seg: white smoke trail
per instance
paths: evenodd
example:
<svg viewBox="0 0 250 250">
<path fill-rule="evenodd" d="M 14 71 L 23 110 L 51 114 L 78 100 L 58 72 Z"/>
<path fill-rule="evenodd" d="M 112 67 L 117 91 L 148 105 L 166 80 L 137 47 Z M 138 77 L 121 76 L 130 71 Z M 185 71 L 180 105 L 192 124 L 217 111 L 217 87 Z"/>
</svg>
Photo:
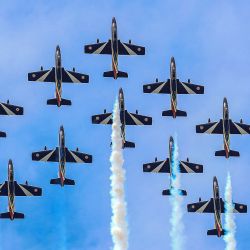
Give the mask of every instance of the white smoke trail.
<svg viewBox="0 0 250 250">
<path fill-rule="evenodd" d="M 179 163 L 178 158 L 178 148 L 177 143 L 175 138 L 174 144 L 174 148 L 172 158 L 173 174 L 171 178 L 172 187 L 171 192 L 171 198 L 170 198 L 172 209 L 172 213 L 170 221 L 172 227 L 170 232 L 171 240 L 171 245 L 173 250 L 182 250 L 184 246 L 185 237 L 184 236 L 184 225 L 182 220 L 183 214 L 182 203 L 183 199 L 179 192 L 181 184 L 180 179 Z"/>
<path fill-rule="evenodd" d="M 125 180 L 125 170 L 123 169 L 123 165 L 124 161 L 123 156 L 122 142 L 121 133 L 121 126 L 119 105 L 117 99 L 114 106 L 113 114 L 112 135 L 112 151 L 110 159 L 111 165 L 110 169 L 111 171 L 111 178 L 110 176 L 111 184 L 111 189 L 110 193 L 111 197 L 112 216 L 111 223 L 111 232 L 112 238 L 114 245 L 113 250 L 128 250 L 128 227 L 126 219 L 127 211 L 125 197 L 125 190 L 124 186 Z"/>
<path fill-rule="evenodd" d="M 227 177 L 227 181 L 225 191 L 225 229 L 226 233 L 224 237 L 224 241 L 226 242 L 226 250 L 236 250 L 236 238 L 235 240 L 236 225 L 235 223 L 233 210 L 234 210 L 232 199 L 232 192 L 231 177 L 229 173 L 228 173 Z"/>
</svg>

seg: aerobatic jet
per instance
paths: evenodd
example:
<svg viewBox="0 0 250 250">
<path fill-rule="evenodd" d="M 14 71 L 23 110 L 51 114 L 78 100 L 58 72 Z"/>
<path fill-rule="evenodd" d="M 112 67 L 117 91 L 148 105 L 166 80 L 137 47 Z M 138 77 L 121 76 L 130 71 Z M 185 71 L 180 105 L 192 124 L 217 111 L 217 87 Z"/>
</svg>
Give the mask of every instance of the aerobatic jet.
<svg viewBox="0 0 250 250">
<path fill-rule="evenodd" d="M 49 70 L 44 70 L 42 66 L 40 71 L 28 73 L 28 81 L 48 82 L 52 82 L 55 83 L 55 97 L 57 98 L 47 100 L 47 104 L 50 105 L 56 105 L 59 107 L 62 105 L 71 105 L 71 101 L 66 99 L 62 99 L 62 83 L 66 82 L 67 83 L 88 83 L 89 81 L 89 76 L 85 74 L 75 72 L 75 68 L 71 71 L 66 70 L 62 65 L 61 53 L 60 48 L 59 46 L 56 47 L 55 58 L 55 67 L 53 67 Z"/>
<path fill-rule="evenodd" d="M 23 107 L 11 105 L 10 106 L 9 101 L 8 99 L 7 103 L 4 103 L 0 102 L 0 115 L 23 115 Z M 6 137 L 6 133 L 0 131 L 0 137 Z"/>
<path fill-rule="evenodd" d="M 226 98 L 224 98 L 223 103 L 223 118 L 218 121 L 219 122 L 211 122 L 210 118 L 209 120 L 208 118 L 208 123 L 204 124 L 197 125 L 196 128 L 196 133 L 218 134 L 223 134 L 224 150 L 217 151 L 215 152 L 215 156 L 226 156 L 224 157 L 228 158 L 231 156 L 236 156 L 234 157 L 240 156 L 239 152 L 230 149 L 230 134 L 241 134 L 241 135 L 250 133 L 250 125 L 244 124 L 241 118 L 240 123 L 234 122 L 230 119 L 229 114 L 229 110 L 228 103 Z"/>
<path fill-rule="evenodd" d="M 8 212 L 2 213 L 0 213 L 0 218 L 3 219 L 8 219 L 12 220 L 17 219 L 23 219 L 25 214 L 21 213 L 15 212 L 15 196 L 41 196 L 42 194 L 42 189 L 38 187 L 28 185 L 28 184 L 27 180 L 25 184 L 18 184 L 14 179 L 14 172 L 12 160 L 9 160 L 8 167 L 8 180 L 6 181 L 2 184 L 0 184 L 0 196 L 8 196 Z"/>
<path fill-rule="evenodd" d="M 67 178 L 65 176 L 65 172 L 66 164 L 67 162 L 72 163 L 92 163 L 92 155 L 87 154 L 79 152 L 79 151 L 78 147 L 75 152 L 70 150 L 65 146 L 65 137 L 64 130 L 63 126 L 60 127 L 59 136 L 59 147 L 57 147 L 53 150 L 48 150 L 46 146 L 45 147 L 44 151 L 33 152 L 32 155 L 32 160 L 35 161 L 56 162 L 60 163 L 59 164 L 59 172 L 58 174 L 59 178 L 51 179 L 50 184 L 58 184 L 62 186 L 67 185 L 75 185 L 75 181 Z"/>
<path fill-rule="evenodd" d="M 135 143 L 127 141 L 126 138 L 126 125 L 152 125 L 152 118 L 148 116 L 139 115 L 137 110 L 136 114 L 128 112 L 125 108 L 125 103 L 124 94 L 122 88 L 120 88 L 119 93 L 119 107 L 120 111 L 121 129 L 121 135 L 123 144 L 123 148 L 133 148 L 135 147 Z M 95 124 L 102 124 L 106 125 L 109 124 L 109 125 L 113 123 L 112 117 L 112 113 L 106 113 L 106 110 L 104 110 L 104 114 L 101 114 L 92 116 L 92 123 Z"/>
<path fill-rule="evenodd" d="M 199 202 L 197 203 L 188 204 L 187 207 L 188 212 L 205 213 L 214 213 L 215 229 L 209 230 L 207 231 L 207 235 L 216 235 L 219 237 L 226 234 L 226 232 L 223 228 L 221 218 L 221 213 L 225 213 L 226 211 L 226 202 L 221 198 L 220 198 L 218 181 L 216 177 L 214 177 L 213 180 L 213 198 L 212 198 L 208 201 L 201 201 L 201 198 L 199 198 Z M 247 206 L 242 204 L 234 203 L 233 204 L 233 213 L 247 213 Z"/>
<path fill-rule="evenodd" d="M 143 86 L 143 92 L 146 93 L 166 94 L 170 94 L 171 105 L 171 109 L 166 111 L 162 111 L 162 116 L 171 116 L 175 118 L 179 116 L 186 117 L 187 113 L 183 111 L 177 109 L 177 95 L 180 94 L 204 94 L 204 86 L 192 84 L 191 85 L 190 78 L 187 83 L 185 82 L 180 81 L 177 77 L 176 70 L 176 66 L 175 62 L 174 57 L 171 57 L 170 66 L 170 79 L 164 82 L 158 82 L 157 78 L 155 83 L 153 83 L 147 84 Z"/>
<path fill-rule="evenodd" d="M 145 47 L 134 45 L 133 45 L 129 39 L 129 43 L 125 43 L 121 42 L 118 38 L 117 29 L 117 25 L 116 20 L 113 16 L 112 22 L 111 31 L 111 40 L 110 38 L 107 42 L 101 43 L 100 43 L 98 38 L 96 44 L 91 44 L 87 45 L 84 47 L 85 53 L 92 54 L 107 54 L 112 56 L 112 71 L 108 71 L 103 73 L 104 78 L 105 77 L 112 77 L 115 79 L 123 77 L 128 77 L 128 73 L 124 72 L 118 70 L 118 55 L 145 55 Z"/>
<path fill-rule="evenodd" d="M 155 157 L 155 162 L 143 164 L 143 172 L 164 173 L 169 173 L 170 175 L 170 189 L 164 190 L 163 189 L 162 195 L 172 195 L 174 188 L 172 182 L 172 181 L 176 174 L 174 170 L 174 140 L 172 136 L 171 135 L 169 142 L 169 158 L 163 161 L 158 161 Z M 203 173 L 203 165 L 198 164 L 194 163 L 190 163 L 188 158 L 187 157 L 187 161 L 179 161 L 179 172 L 182 173 Z M 186 196 L 187 194 L 186 190 L 177 190 L 180 196 L 181 195 Z"/>
</svg>

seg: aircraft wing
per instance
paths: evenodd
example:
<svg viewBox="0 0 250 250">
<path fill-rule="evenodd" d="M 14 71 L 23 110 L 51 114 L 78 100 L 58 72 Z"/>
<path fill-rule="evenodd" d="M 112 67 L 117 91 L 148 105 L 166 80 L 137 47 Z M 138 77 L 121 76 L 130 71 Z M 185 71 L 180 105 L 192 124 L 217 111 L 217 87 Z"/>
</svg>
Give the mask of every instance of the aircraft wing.
<svg viewBox="0 0 250 250">
<path fill-rule="evenodd" d="M 203 165 L 193 163 L 182 161 L 180 161 L 179 170 L 180 168 L 180 173 L 203 173 Z"/>
<path fill-rule="evenodd" d="M 233 202 L 233 204 L 234 208 L 233 213 L 247 213 L 247 205 L 236 203 Z M 222 211 L 220 212 L 225 213 L 226 211 L 226 205 L 225 201 L 221 198 L 221 209 Z"/>
<path fill-rule="evenodd" d="M 83 163 L 92 163 L 92 155 L 85 154 L 77 151 L 72 151 L 67 148 L 65 148 L 66 152 L 66 162 Z"/>
<path fill-rule="evenodd" d="M 159 82 L 143 85 L 143 92 L 145 93 L 149 93 L 166 94 L 170 94 L 171 90 L 170 92 L 170 81 L 169 79 L 165 82 Z"/>
<path fill-rule="evenodd" d="M 14 184 L 15 182 L 15 196 L 41 196 L 42 194 L 42 189 L 38 187 L 28 185 L 24 184 L 18 184 L 15 180 Z"/>
<path fill-rule="evenodd" d="M 196 133 L 200 133 L 215 134 L 223 134 L 223 123 L 221 118 L 219 122 L 212 122 L 204 124 L 197 125 L 196 128 Z"/>
<path fill-rule="evenodd" d="M 205 213 L 214 213 L 214 211 L 213 198 L 212 198 L 208 201 L 198 202 L 196 203 L 188 204 L 187 207 L 188 212 Z"/>
<path fill-rule="evenodd" d="M 11 105 L 10 104 L 2 103 L 0 101 L 0 115 L 23 115 L 23 107 Z"/>
<path fill-rule="evenodd" d="M 245 124 L 241 123 L 239 123 L 233 122 L 230 118 L 230 134 L 250 134 L 250 125 Z"/>
<path fill-rule="evenodd" d="M 177 87 L 177 93 L 180 94 L 204 94 L 204 86 L 192 84 L 190 83 L 180 82 L 182 81 L 178 80 Z"/>
<path fill-rule="evenodd" d="M 95 124 L 103 124 L 107 125 L 108 124 L 112 124 L 112 113 L 103 113 L 105 114 L 101 114 L 92 116 L 92 123 Z"/>
<path fill-rule="evenodd" d="M 150 163 L 143 164 L 143 172 L 147 172 L 162 173 L 170 173 L 170 169 L 169 158 L 168 158 L 164 161 L 158 161 Z"/>
<path fill-rule="evenodd" d="M 121 55 L 145 55 L 145 47 L 134 45 L 130 43 L 124 43 L 119 40 L 118 41 L 118 54 Z"/>
<path fill-rule="evenodd" d="M 112 54 L 111 47 L 111 40 L 108 40 L 110 41 L 104 43 L 100 43 L 85 45 L 84 48 L 85 53 L 92 54 Z"/>
<path fill-rule="evenodd" d="M 152 118 L 147 116 L 140 115 L 128 112 L 129 111 L 125 110 L 125 124 L 128 125 L 152 125 Z M 123 118 L 123 113 L 121 111 L 121 122 Z"/>
<path fill-rule="evenodd" d="M 0 184 L 0 196 L 8 196 L 8 188 L 7 181 L 6 181 L 2 184 Z"/>
<path fill-rule="evenodd" d="M 32 153 L 32 159 L 33 161 L 37 161 L 54 162 L 58 162 L 59 160 L 59 151 L 58 146 L 56 149 L 52 150 L 47 150 L 35 152 Z"/>
<path fill-rule="evenodd" d="M 88 83 L 89 81 L 89 76 L 85 74 L 79 73 L 78 72 L 65 70 L 66 69 L 62 68 L 62 82 L 73 83 Z"/>
<path fill-rule="evenodd" d="M 45 70 L 34 72 L 28 73 L 28 81 L 32 81 L 47 82 L 55 82 L 55 69 L 54 67 L 50 70 Z"/>
</svg>

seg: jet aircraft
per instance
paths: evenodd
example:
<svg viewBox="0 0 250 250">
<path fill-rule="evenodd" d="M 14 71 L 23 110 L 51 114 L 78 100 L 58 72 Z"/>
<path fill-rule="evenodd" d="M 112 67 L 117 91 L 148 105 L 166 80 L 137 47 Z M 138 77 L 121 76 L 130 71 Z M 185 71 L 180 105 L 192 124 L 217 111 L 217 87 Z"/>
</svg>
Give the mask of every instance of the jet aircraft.
<svg viewBox="0 0 250 250">
<path fill-rule="evenodd" d="M 28 185 L 28 184 L 27 180 L 25 184 L 18 184 L 14 179 L 14 172 L 12 160 L 9 160 L 8 167 L 8 180 L 6 181 L 2 184 L 0 184 L 0 196 L 8 196 L 8 212 L 2 213 L 0 213 L 0 218 L 3 219 L 8 219 L 12 220 L 17 219 L 23 219 L 25 214 L 21 213 L 15 212 L 15 196 L 41 196 L 42 194 L 42 189 L 38 187 Z"/>
<path fill-rule="evenodd" d="M 166 94 L 170 94 L 171 104 L 171 109 L 166 111 L 162 111 L 162 116 L 171 116 L 175 118 L 179 116 L 186 117 L 187 113 L 183 111 L 177 109 L 177 95 L 180 94 L 204 94 L 204 87 L 200 85 L 191 84 L 190 80 L 189 79 L 187 83 L 180 81 L 177 77 L 176 70 L 176 66 L 175 62 L 174 57 L 171 57 L 170 66 L 170 79 L 164 82 L 158 82 L 158 79 L 156 79 L 156 83 L 152 83 L 144 85 L 143 88 L 143 92 L 146 93 Z"/>
<path fill-rule="evenodd" d="M 125 108 L 125 103 L 124 94 L 122 88 L 120 88 L 119 93 L 119 107 L 120 111 L 121 129 L 121 135 L 123 143 L 123 148 L 133 148 L 135 147 L 135 143 L 127 141 L 126 140 L 126 125 L 152 125 L 152 118 L 147 116 L 139 115 L 137 110 L 136 114 L 128 112 Z M 108 124 L 112 124 L 112 113 L 106 113 L 106 110 L 104 110 L 104 114 L 101 114 L 92 116 L 92 123 L 95 124 L 102 124 L 106 125 Z"/>
<path fill-rule="evenodd" d="M 204 124 L 197 125 L 196 128 L 196 133 L 218 134 L 223 134 L 224 150 L 217 151 L 215 152 L 215 156 L 224 156 L 228 159 L 231 155 L 235 157 L 240 156 L 239 152 L 230 149 L 230 134 L 241 134 L 241 135 L 250 133 L 250 125 L 244 124 L 241 118 L 240 123 L 234 122 L 229 118 L 229 110 L 228 103 L 226 98 L 224 98 L 223 103 L 223 118 L 218 121 L 219 122 L 211 122 L 210 118 L 209 120 L 208 118 L 208 123 Z"/>
<path fill-rule="evenodd" d="M 0 115 L 23 115 L 23 107 L 11 105 L 10 106 L 9 101 L 8 99 L 7 103 L 4 103 L 0 102 Z M 6 133 L 0 131 L 0 137 L 6 137 Z"/>
<path fill-rule="evenodd" d="M 44 150 L 45 151 L 41 151 L 32 153 L 32 160 L 35 161 L 56 162 L 60 163 L 59 164 L 59 178 L 53 179 L 51 179 L 50 184 L 58 184 L 62 186 L 67 185 L 75 185 L 75 181 L 70 179 L 65 178 L 65 174 L 66 162 L 75 163 L 92 163 L 92 156 L 84 153 L 79 152 L 78 148 L 74 151 L 69 150 L 65 145 L 65 137 L 64 130 L 63 126 L 60 127 L 59 136 L 59 147 L 57 147 L 53 150 L 48 150 L 46 146 Z"/>
<path fill-rule="evenodd" d="M 107 54 L 112 56 L 112 71 L 110 71 L 104 72 L 103 76 L 106 77 L 112 77 L 115 79 L 123 77 L 128 77 L 128 73 L 124 72 L 118 70 L 118 55 L 145 55 L 145 48 L 141 46 L 133 45 L 129 39 L 129 43 L 125 43 L 121 42 L 118 38 L 117 29 L 117 25 L 116 20 L 113 16 L 111 30 L 111 39 L 108 40 L 108 42 L 100 43 L 98 38 L 96 44 L 91 44 L 87 45 L 84 47 L 85 53 L 92 54 Z"/>
<path fill-rule="evenodd" d="M 55 84 L 55 97 L 57 98 L 47 100 L 47 104 L 50 105 L 56 105 L 59 107 L 62 105 L 71 105 L 71 101 L 66 99 L 62 99 L 62 84 L 63 82 L 72 83 L 88 83 L 89 81 L 89 76 L 87 75 L 75 72 L 75 68 L 73 68 L 73 71 L 69 71 L 62 67 L 62 63 L 60 47 L 58 46 L 56 47 L 55 58 L 55 67 L 53 67 L 49 70 L 45 70 L 41 66 L 41 71 L 28 73 L 28 81 L 50 82 L 54 82 Z"/>
<path fill-rule="evenodd" d="M 172 191 L 174 191 L 172 180 L 175 174 L 173 168 L 174 168 L 174 164 L 173 160 L 174 156 L 174 140 L 172 136 L 171 135 L 169 142 L 169 158 L 163 161 L 158 161 L 155 157 L 155 162 L 143 164 L 143 172 L 164 173 L 170 173 L 170 189 L 164 190 L 163 189 L 162 195 L 172 195 Z M 198 164 L 189 162 L 188 158 L 187 161 L 180 161 L 179 164 L 179 172 L 182 173 L 203 173 L 203 165 Z M 186 190 L 178 190 L 179 195 L 187 195 L 187 194 Z"/>
<path fill-rule="evenodd" d="M 215 229 L 209 230 L 207 231 L 207 235 L 216 235 L 219 237 L 226 234 L 226 231 L 223 229 L 221 219 L 221 213 L 225 213 L 226 211 L 226 206 L 225 201 L 221 198 L 220 198 L 218 181 L 216 177 L 214 177 L 213 180 L 213 198 L 212 198 L 208 201 L 201 201 L 201 198 L 199 198 L 199 202 L 197 203 L 188 204 L 187 207 L 188 212 L 205 213 L 214 213 Z M 233 204 L 234 208 L 233 212 L 236 213 L 247 213 L 247 206 L 242 204 L 234 203 Z"/>
</svg>

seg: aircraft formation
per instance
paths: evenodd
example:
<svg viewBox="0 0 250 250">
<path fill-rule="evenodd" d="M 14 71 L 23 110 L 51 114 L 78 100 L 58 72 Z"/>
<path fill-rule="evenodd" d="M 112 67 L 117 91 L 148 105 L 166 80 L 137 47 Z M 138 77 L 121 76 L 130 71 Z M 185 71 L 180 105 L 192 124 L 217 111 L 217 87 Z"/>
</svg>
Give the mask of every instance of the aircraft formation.
<svg viewBox="0 0 250 250">
<path fill-rule="evenodd" d="M 51 69 L 45 70 L 41 67 L 40 71 L 36 71 L 28 73 L 28 81 L 33 82 L 46 82 L 55 84 L 55 98 L 47 99 L 47 105 L 55 105 L 59 108 L 65 105 L 72 105 L 71 100 L 62 98 L 62 83 L 89 83 L 89 75 L 81 73 L 75 71 L 74 67 L 72 71 L 65 69 L 62 65 L 62 59 L 60 47 L 57 45 L 55 53 L 55 64 Z M 177 99 L 178 95 L 198 94 L 204 94 L 204 86 L 191 83 L 190 79 L 185 82 L 179 80 L 177 76 L 175 59 L 171 56 L 170 63 L 170 77 L 165 81 L 159 82 L 157 78 L 154 83 L 143 84 L 143 93 L 170 94 L 170 109 L 162 112 L 162 116 L 167 116 L 175 119 L 178 117 L 187 117 L 187 112 L 177 108 Z M 92 163 L 93 159 L 92 155 L 80 152 L 78 148 L 74 151 L 67 148 L 65 144 L 65 135 L 63 126 L 61 126 L 59 132 L 59 145 L 54 149 L 48 149 L 45 146 L 43 151 L 33 152 L 31 156 L 33 161 L 52 162 L 58 162 L 58 178 L 50 179 L 50 184 L 60 185 L 62 187 L 69 185 L 75 185 L 75 181 L 71 179 L 66 178 L 66 163 Z M 128 43 L 121 42 L 118 38 L 117 26 L 116 19 L 113 17 L 111 27 L 111 38 L 106 42 L 100 42 L 98 38 L 96 43 L 90 44 L 84 46 L 84 53 L 91 54 L 111 55 L 112 65 L 112 70 L 103 73 L 103 77 L 111 77 L 116 80 L 118 78 L 127 78 L 129 73 L 118 70 L 118 55 L 145 55 L 145 47 L 132 44 L 130 39 Z M 215 152 L 215 156 L 223 156 L 227 159 L 230 157 L 239 157 L 241 153 L 230 149 L 230 134 L 250 134 L 250 125 L 244 124 L 242 120 L 238 123 L 231 120 L 229 116 L 229 109 L 227 99 L 223 99 L 223 117 L 217 122 L 212 122 L 209 118 L 208 123 L 202 124 L 196 126 L 196 133 L 219 134 L 223 134 L 223 141 L 224 149 Z M 14 177 L 14 170 L 12 160 L 9 160 L 8 167 L 8 179 L 2 184 L 0 184 L 0 196 L 8 196 L 8 211 L 0 214 L 0 218 L 10 219 L 11 220 L 24 218 L 24 214 L 15 211 L 15 196 L 42 196 L 42 188 L 28 185 L 28 181 L 24 184 L 18 184 Z M 187 205 L 187 212 L 208 213 L 214 213 L 215 228 L 207 231 L 207 235 L 216 235 L 219 237 L 226 233 L 222 226 L 221 219 L 221 214 L 225 212 L 225 201 L 220 197 L 218 180 L 214 176 L 213 183 L 213 198 L 207 201 L 201 201 Z M 125 96 L 121 87 L 118 94 L 121 125 L 121 135 L 123 148 L 135 148 L 135 143 L 127 140 L 126 131 L 126 126 L 135 125 L 152 125 L 152 117 L 141 115 L 137 111 L 134 113 L 129 112 L 125 107 Z M 174 140 L 172 135 L 169 140 L 169 157 L 159 161 L 156 157 L 154 162 L 147 163 L 143 164 L 143 172 L 162 173 L 170 173 L 170 185 L 168 189 L 162 191 L 162 195 L 172 195 L 173 186 L 172 184 L 173 170 Z M 188 174 L 193 173 L 199 174 L 203 173 L 203 165 L 196 163 L 191 163 L 187 157 L 187 161 L 179 161 L 179 172 Z M 12 105 L 8 103 L 0 103 L 0 115 L 23 115 L 23 107 Z M 112 112 L 107 113 L 105 108 L 104 113 L 95 115 L 91 118 L 92 124 L 112 125 L 112 117 Z M 247 206 L 243 204 L 233 203 L 235 213 L 247 213 Z M 187 190 L 178 189 L 178 195 L 187 196 Z M 0 137 L 6 137 L 6 132 L 0 132 Z"/>
</svg>

